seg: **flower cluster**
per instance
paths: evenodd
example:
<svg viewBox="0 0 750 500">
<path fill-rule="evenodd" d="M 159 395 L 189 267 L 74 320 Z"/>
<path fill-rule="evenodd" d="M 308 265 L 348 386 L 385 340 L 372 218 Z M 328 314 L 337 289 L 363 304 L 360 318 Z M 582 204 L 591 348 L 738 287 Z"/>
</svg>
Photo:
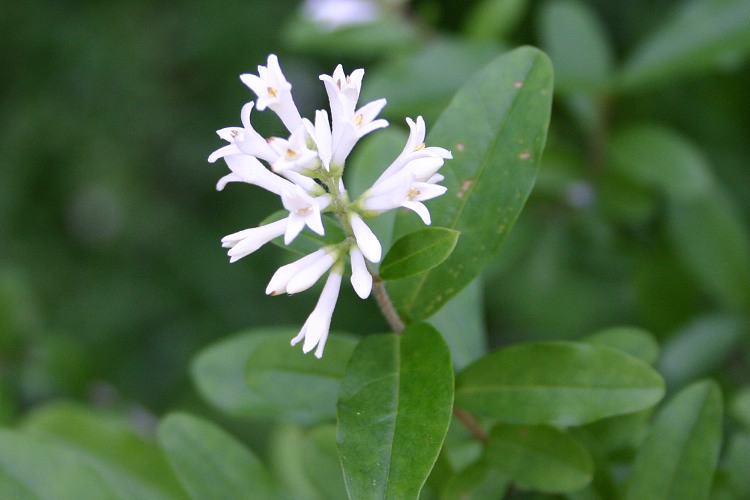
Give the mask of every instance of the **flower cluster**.
<svg viewBox="0 0 750 500">
<path fill-rule="evenodd" d="M 208 161 L 213 163 L 222 157 L 231 171 L 218 181 L 217 189 L 222 190 L 228 182 L 242 182 L 257 185 L 279 196 L 289 215 L 280 220 L 225 236 L 222 240 L 232 263 L 245 257 L 273 239 L 283 235 L 285 244 L 290 244 L 305 227 L 320 235 L 324 235 L 322 213 L 333 212 L 347 235 L 344 241 L 326 246 L 277 270 L 269 282 L 266 294 L 296 293 L 310 288 L 327 272 L 328 276 L 317 305 L 291 344 L 302 341 L 305 354 L 315 348 L 317 358 L 322 356 L 344 272 L 347 254 L 351 264 L 351 283 L 356 293 L 363 299 L 371 294 L 373 279 L 366 262 L 379 263 L 382 253 L 381 244 L 364 220 L 400 206 L 415 211 L 425 224 L 430 224 L 430 214 L 423 202 L 443 194 L 447 189 L 438 184 L 443 178 L 438 172 L 445 160 L 452 157 L 448 150 L 438 147 L 425 147 L 425 125 L 422 117 L 412 120 L 407 118 L 410 134 L 404 149 L 369 189 L 350 202 L 342 177 L 345 161 L 358 140 L 368 133 L 388 125 L 387 120 L 376 118 L 387 102 L 382 98 L 357 108 L 364 70 L 358 69 L 346 76 L 340 64 L 331 75 L 321 75 L 330 102 L 330 117 L 324 109 L 316 111 L 314 122 L 301 117 L 292 97 L 291 85 L 283 75 L 276 56 L 268 56 L 267 66 L 258 66 L 258 74 L 243 74 L 240 78 L 257 96 L 257 100 L 244 105 L 241 112 L 242 126 L 224 128 L 216 131 L 228 144 L 209 155 Z M 291 134 L 287 138 L 273 137 L 265 138 L 252 128 L 250 118 L 254 106 L 260 111 L 269 108 L 276 113 Z"/>
</svg>

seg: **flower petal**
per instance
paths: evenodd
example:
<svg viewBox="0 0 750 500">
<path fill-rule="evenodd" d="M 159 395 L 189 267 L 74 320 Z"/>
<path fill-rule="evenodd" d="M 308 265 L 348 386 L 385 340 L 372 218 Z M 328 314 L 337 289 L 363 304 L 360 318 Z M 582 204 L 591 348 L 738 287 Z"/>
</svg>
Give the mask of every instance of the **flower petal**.
<svg viewBox="0 0 750 500">
<path fill-rule="evenodd" d="M 376 263 L 380 261 L 382 254 L 382 248 L 380 243 L 376 236 L 358 214 L 351 214 L 350 221 L 357 244 L 364 256 L 370 261 Z"/>
</svg>

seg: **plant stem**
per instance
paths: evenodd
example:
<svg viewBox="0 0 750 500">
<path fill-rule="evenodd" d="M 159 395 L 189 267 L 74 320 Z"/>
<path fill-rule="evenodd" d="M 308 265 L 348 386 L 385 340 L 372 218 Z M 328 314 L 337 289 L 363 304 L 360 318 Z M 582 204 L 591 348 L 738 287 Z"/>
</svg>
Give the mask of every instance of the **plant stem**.
<svg viewBox="0 0 750 500">
<path fill-rule="evenodd" d="M 373 276 L 373 294 L 380 308 L 381 312 L 394 332 L 397 334 L 401 334 L 405 327 L 405 325 L 395 308 L 388 294 L 383 281 L 376 272 L 370 271 Z"/>
<path fill-rule="evenodd" d="M 462 423 L 479 442 L 486 443 L 488 440 L 488 436 L 471 414 L 459 407 L 455 406 L 453 408 L 453 416 Z"/>
</svg>

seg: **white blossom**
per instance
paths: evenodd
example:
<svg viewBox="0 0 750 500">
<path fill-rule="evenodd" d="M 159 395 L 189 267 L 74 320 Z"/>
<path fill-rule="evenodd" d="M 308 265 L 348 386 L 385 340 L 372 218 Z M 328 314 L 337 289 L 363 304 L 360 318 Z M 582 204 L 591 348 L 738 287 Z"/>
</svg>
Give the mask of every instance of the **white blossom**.
<svg viewBox="0 0 750 500">
<path fill-rule="evenodd" d="M 272 169 L 276 172 L 283 172 L 289 170 L 300 172 L 307 170 L 315 170 L 319 165 L 318 155 L 317 151 L 308 148 L 307 139 L 308 137 L 306 128 L 304 124 L 300 123 L 299 127 L 296 128 L 288 139 L 273 137 L 268 140 L 269 147 L 277 154 L 276 160 L 272 164 Z"/>
<path fill-rule="evenodd" d="M 271 295 L 278 295 L 283 293 L 292 294 L 300 292 L 305 290 L 312 286 L 335 262 L 338 257 L 339 253 L 334 247 L 324 247 L 312 253 L 278 269 L 271 279 L 266 289 L 266 294 Z"/>
<path fill-rule="evenodd" d="M 435 184 L 444 178 L 440 174 L 436 174 L 425 182 L 418 181 L 414 173 L 405 169 L 376 184 L 362 195 L 361 202 L 366 211 L 382 212 L 400 207 L 409 209 L 417 213 L 426 225 L 431 224 L 431 217 L 428 209 L 422 202 L 444 194 L 448 188 Z"/>
<path fill-rule="evenodd" d="M 302 120 L 291 94 L 292 85 L 288 82 L 282 72 L 276 55 L 272 54 L 268 56 L 267 66 L 258 65 L 258 75 L 250 74 L 244 74 L 240 76 L 242 82 L 250 88 L 257 96 L 257 108 L 261 112 L 267 107 L 274 111 L 279 117 L 290 132 L 294 132 L 301 124 Z"/>
<path fill-rule="evenodd" d="M 305 322 L 298 335 L 291 340 L 292 347 L 304 339 L 303 348 L 303 352 L 307 353 L 317 346 L 315 353 L 316 358 L 321 358 L 329 332 L 332 315 L 337 301 L 342 279 L 342 274 L 336 270 L 332 270 L 329 275 L 319 299 L 313 311 Z"/>
<path fill-rule="evenodd" d="M 362 253 L 357 246 L 352 246 L 350 250 L 351 267 L 352 269 L 351 283 L 355 291 L 360 298 L 365 299 L 370 295 L 372 289 L 373 279 L 368 269 Z"/>
<path fill-rule="evenodd" d="M 376 263 L 380 261 L 382 254 L 382 247 L 377 237 L 357 213 L 350 214 L 350 222 L 355 238 L 357 245 L 365 257 L 370 261 Z"/>
<path fill-rule="evenodd" d="M 209 156 L 208 161 L 213 163 L 220 158 L 230 155 L 244 154 L 251 155 L 271 163 L 277 160 L 278 154 L 273 151 L 266 141 L 252 126 L 250 120 L 250 116 L 254 103 L 251 102 L 244 105 L 241 112 L 242 127 L 227 127 L 216 131 L 219 136 L 230 144 L 215 151 Z"/>
<path fill-rule="evenodd" d="M 293 241 L 306 225 L 316 233 L 320 235 L 324 235 L 324 229 L 321 217 L 321 209 L 323 209 L 330 203 L 330 195 L 324 195 L 314 198 L 307 193 L 299 185 L 292 185 L 291 189 L 284 190 L 281 194 L 283 206 L 289 211 L 288 223 L 286 229 L 284 241 L 287 245 Z"/>
<path fill-rule="evenodd" d="M 273 239 L 285 233 L 287 224 L 287 219 L 283 219 L 278 221 L 265 225 L 240 231 L 226 236 L 222 239 L 222 247 L 229 248 L 230 264 L 254 252 Z"/>
</svg>

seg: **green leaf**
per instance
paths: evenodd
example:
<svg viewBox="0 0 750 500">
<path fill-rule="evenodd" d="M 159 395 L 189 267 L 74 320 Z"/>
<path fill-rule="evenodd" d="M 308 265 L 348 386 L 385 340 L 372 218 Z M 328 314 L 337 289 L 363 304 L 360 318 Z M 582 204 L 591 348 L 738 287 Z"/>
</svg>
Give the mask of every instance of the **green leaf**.
<svg viewBox="0 0 750 500">
<path fill-rule="evenodd" d="M 552 69 L 548 58 L 536 49 L 524 47 L 501 56 L 469 79 L 467 84 L 460 89 L 429 134 L 426 143 L 451 148 L 454 157 L 441 170 L 448 193 L 429 202 L 433 225 L 461 231 L 461 237 L 450 257 L 437 267 L 421 275 L 387 284 L 392 298 L 405 320 L 415 321 L 429 317 L 475 278 L 484 266 L 497 252 L 519 214 L 533 185 L 546 136 L 552 96 Z M 415 214 L 398 212 L 395 234 L 406 235 L 422 225 Z"/>
<path fill-rule="evenodd" d="M 503 423 L 530 425 L 547 424 L 559 426 L 579 425 L 610 416 L 634 412 L 655 405 L 664 394 L 664 382 L 654 370 L 640 360 L 614 349 L 573 342 L 542 342 L 517 345 L 498 350 L 474 362 L 458 375 L 456 381 L 456 405 L 476 414 L 494 418 Z"/>
<path fill-rule="evenodd" d="M 509 477 L 513 483 L 524 489 L 531 489 L 551 493 L 564 493 L 582 489 L 592 481 L 594 466 L 593 461 L 586 449 L 580 442 L 565 432 L 551 427 L 543 426 L 521 426 L 500 424 L 491 430 L 484 455 L 485 459 Z"/>
<path fill-rule="evenodd" d="M 99 500 L 127 498 L 128 492 L 117 489 L 116 485 L 112 485 L 91 466 L 77 452 L 61 445 L 50 443 L 45 443 L 38 439 L 15 432 L 0 429 L 0 492 L 12 494 L 6 498 L 33 498 L 69 500 L 88 498 Z"/>
<path fill-rule="evenodd" d="M 485 354 L 487 350 L 486 339 L 487 334 L 484 318 L 485 313 L 482 280 L 478 278 L 449 301 L 449 302 L 427 321 L 430 324 L 442 334 L 450 349 L 453 362 L 456 369 L 462 369 L 471 362 Z"/>
<path fill-rule="evenodd" d="M 673 200 L 668 207 L 668 233 L 676 249 L 677 255 L 692 275 L 718 302 L 731 309 L 744 310 L 750 307 L 750 234 L 745 223 L 741 220 L 725 193 L 717 189 L 712 195 L 690 200 Z"/>
<path fill-rule="evenodd" d="M 588 5 L 578 0 L 551 0 L 542 4 L 539 13 L 538 28 L 542 47 L 550 57 L 554 66 L 556 90 L 564 92 L 587 92 L 606 89 L 610 84 L 613 65 L 613 51 L 605 27 Z"/>
<path fill-rule="evenodd" d="M 385 280 L 401 279 L 418 274 L 433 268 L 443 262 L 453 250 L 459 238 L 460 232 L 440 227 L 428 227 L 403 236 L 395 242 L 382 261 L 379 273 L 381 278 Z"/>
<path fill-rule="evenodd" d="M 307 423 L 334 419 L 336 411 L 336 402 L 340 384 L 346 365 L 357 343 L 355 338 L 336 336 L 329 336 L 324 355 L 321 359 L 303 353 L 300 348 L 294 349 L 289 346 L 290 339 L 284 335 L 262 341 L 248 357 L 247 362 L 246 380 L 248 388 L 262 399 L 269 413 L 279 418 L 291 420 L 302 423 Z"/>
<path fill-rule="evenodd" d="M 726 469 L 728 482 L 734 494 L 733 498 L 750 498 L 750 476 L 747 472 L 750 468 L 750 435 L 741 433 L 737 433 L 732 437 L 727 447 L 726 457 L 724 467 Z"/>
<path fill-rule="evenodd" d="M 590 335 L 582 340 L 586 342 L 595 345 L 614 348 L 631 355 L 652 366 L 657 361 L 659 354 L 659 347 L 657 341 L 651 333 L 638 327 L 626 326 L 616 326 L 607 328 Z"/>
<path fill-rule="evenodd" d="M 737 393 L 733 396 L 729 412 L 734 418 L 738 422 L 744 426 L 746 430 L 750 430 L 750 385 L 745 385 L 737 391 Z"/>
<path fill-rule="evenodd" d="M 252 452 L 216 425 L 193 416 L 181 413 L 172 413 L 163 419 L 158 428 L 158 441 L 165 451 L 173 469 L 193 499 L 238 499 L 242 498 L 263 499 L 271 499 L 276 498 L 271 479 L 264 466 Z"/>
<path fill-rule="evenodd" d="M 329 335 L 325 356 L 320 360 L 311 356 L 306 356 L 298 349 L 290 348 L 289 341 L 297 334 L 297 328 L 263 328 L 244 333 L 219 342 L 203 350 L 193 362 L 192 373 L 196 384 L 204 399 L 229 415 L 237 416 L 274 417 L 283 416 L 306 424 L 335 417 L 335 399 L 338 391 L 339 379 L 350 354 L 356 344 L 356 340 L 342 335 Z M 298 367 L 302 373 L 293 373 Z"/>
<path fill-rule="evenodd" d="M 664 344 L 662 356 L 658 365 L 659 371 L 663 375 L 670 386 L 679 386 L 703 376 L 720 367 L 743 339 L 747 331 L 747 325 L 740 317 L 727 315 L 714 314 L 699 317 L 678 331 Z"/>
<path fill-rule="evenodd" d="M 708 498 L 718 458 L 722 434 L 722 407 L 721 394 L 717 384 L 711 381 L 702 381 L 687 387 L 672 398 L 658 414 L 634 462 L 625 500 L 654 500 L 667 499 Z"/>
<path fill-rule="evenodd" d="M 677 10 L 662 26 L 643 41 L 635 50 L 623 68 L 622 77 L 622 86 L 627 89 L 637 89 L 670 81 L 691 73 L 723 66 L 730 66 L 738 64 L 750 49 L 750 4 L 745 0 L 694 0 L 676 4 Z"/>
<path fill-rule="evenodd" d="M 453 398 L 453 373 L 449 351 L 439 333 L 428 324 L 414 324 L 406 328 L 402 334 L 372 335 L 365 338 L 353 353 L 342 382 L 338 406 L 338 445 L 349 498 L 416 498 L 436 460 L 450 423 Z"/>
<path fill-rule="evenodd" d="M 608 146 L 608 150 L 613 168 L 622 175 L 640 184 L 667 194 L 671 198 L 693 198 L 703 196 L 710 191 L 713 183 L 710 166 L 702 153 L 691 143 L 671 129 L 661 126 L 649 124 L 631 126 L 614 133 Z"/>
<path fill-rule="evenodd" d="M 70 450 L 75 450 L 95 470 L 110 482 L 133 497 L 144 498 L 183 498 L 184 492 L 171 470 L 160 449 L 153 443 L 143 438 L 123 416 L 97 412 L 68 403 L 57 403 L 38 408 L 26 418 L 22 427 L 25 432 L 52 442 L 60 443 Z"/>
<path fill-rule="evenodd" d="M 495 500 L 500 496 L 500 492 L 505 491 L 510 482 L 508 478 L 502 475 L 496 468 L 491 467 L 485 460 L 481 459 L 470 464 L 449 479 L 440 496 L 440 500 L 463 500 L 467 499 L 478 500 Z"/>
</svg>

